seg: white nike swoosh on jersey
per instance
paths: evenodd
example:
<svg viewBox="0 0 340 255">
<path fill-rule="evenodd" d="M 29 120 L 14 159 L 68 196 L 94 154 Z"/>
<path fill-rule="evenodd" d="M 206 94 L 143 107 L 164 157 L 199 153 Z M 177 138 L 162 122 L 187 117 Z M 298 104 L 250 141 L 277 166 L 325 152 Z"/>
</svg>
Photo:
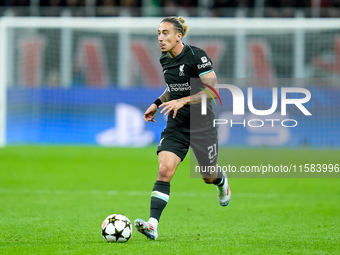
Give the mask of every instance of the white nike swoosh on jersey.
<svg viewBox="0 0 340 255">
<path fill-rule="evenodd" d="M 166 73 L 168 69 L 167 69 L 163 71 L 163 75 L 164 74 Z"/>
</svg>

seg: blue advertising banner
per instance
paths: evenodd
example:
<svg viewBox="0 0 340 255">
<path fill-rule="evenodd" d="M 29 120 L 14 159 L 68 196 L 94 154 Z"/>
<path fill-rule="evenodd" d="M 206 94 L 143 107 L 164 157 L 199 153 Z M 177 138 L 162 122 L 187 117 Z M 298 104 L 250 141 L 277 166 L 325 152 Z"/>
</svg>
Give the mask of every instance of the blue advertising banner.
<svg viewBox="0 0 340 255">
<path fill-rule="evenodd" d="M 16 87 L 8 89 L 7 106 L 7 132 L 6 136 L 8 144 L 83 144 L 109 146 L 144 146 L 158 142 L 162 131 L 166 125 L 166 118 L 159 113 L 156 117 L 156 123 L 146 123 L 142 118 L 145 110 L 164 90 L 139 88 L 129 89 L 107 88 L 103 89 L 79 88 L 22 88 Z M 221 145 L 244 146 L 305 146 L 326 147 L 340 146 L 340 88 L 329 88 L 312 87 L 307 89 L 311 92 L 312 97 L 310 101 L 304 105 L 313 116 L 304 116 L 299 109 L 293 105 L 287 107 L 287 116 L 280 115 L 280 108 L 270 116 L 255 116 L 247 110 L 244 116 L 236 116 L 232 114 L 233 109 L 232 98 L 228 93 L 220 93 L 224 105 L 223 109 L 231 109 L 221 111 L 215 106 L 218 119 L 222 120 L 219 126 L 219 141 Z M 272 103 L 272 88 L 255 88 L 253 95 L 254 108 L 262 109 L 269 109 Z M 261 128 L 256 128 L 263 123 L 266 124 Z M 247 90 L 243 90 L 245 95 Z"/>
</svg>

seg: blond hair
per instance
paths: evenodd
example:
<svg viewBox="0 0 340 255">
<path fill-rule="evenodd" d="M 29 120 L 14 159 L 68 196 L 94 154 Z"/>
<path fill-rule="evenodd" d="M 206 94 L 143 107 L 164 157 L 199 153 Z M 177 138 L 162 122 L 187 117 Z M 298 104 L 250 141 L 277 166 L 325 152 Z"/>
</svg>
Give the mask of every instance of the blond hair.
<svg viewBox="0 0 340 255">
<path fill-rule="evenodd" d="M 183 17 L 179 16 L 179 17 L 172 16 L 170 17 L 164 18 L 161 22 L 161 23 L 166 22 L 173 24 L 175 30 L 183 35 L 183 37 L 184 37 L 189 29 L 189 27 L 186 23 L 185 25 L 185 19 Z"/>
</svg>

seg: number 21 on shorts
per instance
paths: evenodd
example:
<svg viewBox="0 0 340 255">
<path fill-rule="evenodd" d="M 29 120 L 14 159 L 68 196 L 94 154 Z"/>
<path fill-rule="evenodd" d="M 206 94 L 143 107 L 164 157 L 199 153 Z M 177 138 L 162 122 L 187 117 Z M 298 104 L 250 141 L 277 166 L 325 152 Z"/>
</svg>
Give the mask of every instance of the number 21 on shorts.
<svg viewBox="0 0 340 255">
<path fill-rule="evenodd" d="M 217 146 L 215 142 L 214 144 L 207 147 L 208 151 L 208 157 L 210 161 L 211 164 L 212 162 L 217 156 Z"/>
</svg>

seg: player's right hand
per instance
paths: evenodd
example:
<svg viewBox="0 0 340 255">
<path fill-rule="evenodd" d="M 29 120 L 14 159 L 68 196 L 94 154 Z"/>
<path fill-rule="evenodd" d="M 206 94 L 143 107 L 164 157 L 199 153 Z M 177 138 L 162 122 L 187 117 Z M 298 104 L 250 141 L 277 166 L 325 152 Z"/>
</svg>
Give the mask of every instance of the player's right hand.
<svg viewBox="0 0 340 255">
<path fill-rule="evenodd" d="M 145 112 L 143 118 L 146 122 L 152 121 L 153 122 L 157 122 L 154 119 L 156 115 L 156 113 L 158 109 L 157 105 L 153 103 Z"/>
</svg>

